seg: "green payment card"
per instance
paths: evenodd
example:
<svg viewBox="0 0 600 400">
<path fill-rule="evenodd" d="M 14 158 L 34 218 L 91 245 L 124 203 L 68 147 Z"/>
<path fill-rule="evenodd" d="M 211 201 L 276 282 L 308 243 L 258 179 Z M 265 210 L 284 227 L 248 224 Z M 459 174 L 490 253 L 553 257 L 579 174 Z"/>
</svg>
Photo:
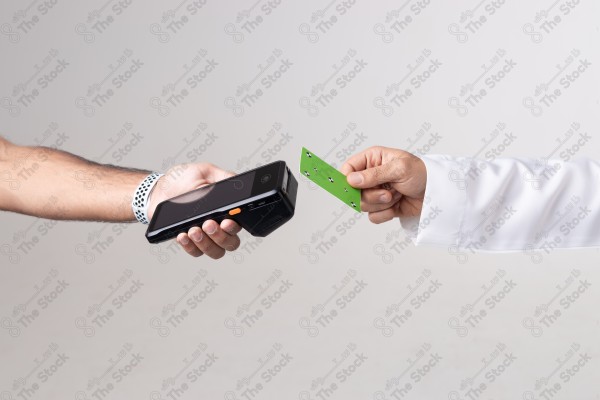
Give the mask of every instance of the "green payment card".
<svg viewBox="0 0 600 400">
<path fill-rule="evenodd" d="M 360 189 L 354 188 L 347 183 L 346 176 L 336 169 L 318 157 L 314 153 L 303 147 L 301 156 L 300 169 L 302 174 L 322 188 L 358 212 L 361 212 L 360 207 L 361 193 Z"/>
</svg>

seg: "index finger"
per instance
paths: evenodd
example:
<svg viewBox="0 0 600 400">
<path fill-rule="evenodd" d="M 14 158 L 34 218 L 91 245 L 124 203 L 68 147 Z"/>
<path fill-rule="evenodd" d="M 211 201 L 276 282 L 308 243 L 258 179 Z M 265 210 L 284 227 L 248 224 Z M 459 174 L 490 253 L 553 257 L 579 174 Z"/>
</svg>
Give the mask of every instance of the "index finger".
<svg viewBox="0 0 600 400">
<path fill-rule="evenodd" d="M 364 151 L 353 155 L 348 159 L 346 161 L 342 166 L 340 170 L 346 177 L 349 173 L 353 172 L 360 171 L 366 168 L 366 159 Z"/>
<path fill-rule="evenodd" d="M 362 171 L 368 168 L 372 164 L 370 160 L 373 156 L 374 153 L 377 153 L 377 148 L 371 147 L 360 152 L 355 154 L 348 158 L 341 168 L 341 172 L 345 175 L 347 175 L 352 172 Z"/>
</svg>

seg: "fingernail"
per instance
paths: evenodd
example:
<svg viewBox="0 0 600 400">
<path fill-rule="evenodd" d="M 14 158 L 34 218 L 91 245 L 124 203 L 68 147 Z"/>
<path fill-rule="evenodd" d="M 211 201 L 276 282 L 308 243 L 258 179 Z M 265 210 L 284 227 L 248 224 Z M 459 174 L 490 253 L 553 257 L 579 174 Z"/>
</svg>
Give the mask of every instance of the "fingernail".
<svg viewBox="0 0 600 400">
<path fill-rule="evenodd" d="M 384 203 L 388 202 L 388 196 L 385 194 L 384 194 L 380 196 L 380 200 L 383 204 Z"/>
<path fill-rule="evenodd" d="M 203 236 L 201 231 L 199 230 L 195 230 L 189 235 L 193 241 L 197 242 L 201 241 Z"/>
<path fill-rule="evenodd" d="M 180 244 L 185 246 L 189 244 L 189 240 L 186 236 L 182 236 L 184 237 L 181 237 L 179 243 L 180 241 Z"/>
<path fill-rule="evenodd" d="M 363 183 L 363 177 L 361 173 L 355 172 L 353 172 L 349 174 L 347 178 L 348 183 L 352 185 L 359 185 Z"/>
<path fill-rule="evenodd" d="M 211 235 L 215 233 L 217 229 L 215 225 L 214 224 L 210 224 L 210 226 L 206 229 L 203 230 L 208 234 Z"/>
</svg>

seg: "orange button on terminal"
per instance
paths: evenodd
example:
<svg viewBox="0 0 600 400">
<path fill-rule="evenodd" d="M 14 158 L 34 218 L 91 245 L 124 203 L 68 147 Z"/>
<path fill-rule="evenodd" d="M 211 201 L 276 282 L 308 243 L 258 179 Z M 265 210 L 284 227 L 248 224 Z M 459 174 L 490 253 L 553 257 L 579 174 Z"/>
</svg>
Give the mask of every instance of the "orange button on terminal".
<svg viewBox="0 0 600 400">
<path fill-rule="evenodd" d="M 234 209 L 233 209 L 229 211 L 229 215 L 235 215 L 240 213 L 241 211 L 241 209 L 240 208 L 236 208 Z"/>
</svg>

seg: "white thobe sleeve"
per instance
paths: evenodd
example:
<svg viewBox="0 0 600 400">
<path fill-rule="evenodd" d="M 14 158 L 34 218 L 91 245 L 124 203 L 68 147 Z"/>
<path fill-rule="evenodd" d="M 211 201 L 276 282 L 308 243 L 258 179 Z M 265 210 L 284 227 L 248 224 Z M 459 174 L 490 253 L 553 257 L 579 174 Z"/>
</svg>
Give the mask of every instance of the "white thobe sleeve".
<svg viewBox="0 0 600 400">
<path fill-rule="evenodd" d="M 417 245 L 432 245 L 466 249 L 472 251 L 513 251 L 600 246 L 600 162 L 588 159 L 579 159 L 568 162 L 560 159 L 540 160 L 521 158 L 500 158 L 488 160 L 442 155 L 428 155 L 422 157 L 427 169 L 427 183 L 423 208 L 420 217 L 401 218 L 401 224 Z"/>
</svg>

